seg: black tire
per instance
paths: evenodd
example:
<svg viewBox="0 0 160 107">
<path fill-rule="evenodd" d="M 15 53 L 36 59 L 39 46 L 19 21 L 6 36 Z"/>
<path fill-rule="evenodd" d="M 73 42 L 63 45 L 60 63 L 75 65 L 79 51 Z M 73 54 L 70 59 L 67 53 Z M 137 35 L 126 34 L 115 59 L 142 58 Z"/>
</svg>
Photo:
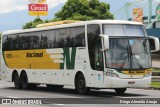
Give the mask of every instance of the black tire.
<svg viewBox="0 0 160 107">
<path fill-rule="evenodd" d="M 13 79 L 14 85 L 16 89 L 20 89 L 21 87 L 20 76 L 19 78 L 18 73 L 15 73 L 13 77 Z"/>
<path fill-rule="evenodd" d="M 21 81 L 21 85 L 22 89 L 26 90 L 30 88 L 29 87 L 28 78 L 26 73 L 22 73 L 21 78 L 20 76 Z"/>
<path fill-rule="evenodd" d="M 83 75 L 84 74 L 81 74 L 76 78 L 75 89 L 78 93 L 84 95 L 82 94 L 87 94 L 90 90 L 90 89 L 86 87 L 86 84 L 85 79 Z"/>
<path fill-rule="evenodd" d="M 47 88 L 52 88 L 59 89 L 65 87 L 62 85 L 54 85 L 46 84 Z"/>
<path fill-rule="evenodd" d="M 113 89 L 115 90 L 117 94 L 121 94 L 126 93 L 124 92 L 128 89 L 126 88 L 117 88 Z"/>
</svg>

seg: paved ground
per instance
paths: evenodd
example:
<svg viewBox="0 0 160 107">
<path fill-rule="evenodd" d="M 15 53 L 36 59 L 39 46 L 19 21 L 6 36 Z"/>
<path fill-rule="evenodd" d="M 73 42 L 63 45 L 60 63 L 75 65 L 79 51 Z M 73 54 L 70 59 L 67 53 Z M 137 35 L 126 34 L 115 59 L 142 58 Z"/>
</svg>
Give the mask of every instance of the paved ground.
<svg viewBox="0 0 160 107">
<path fill-rule="evenodd" d="M 20 90 L 16 89 L 13 87 L 13 83 L 9 83 L 1 81 L 0 82 L 0 98 L 41 98 L 56 98 L 54 99 L 45 99 L 43 103 L 47 103 L 47 105 L 33 105 L 36 107 L 41 107 L 45 106 L 54 107 L 60 107 L 58 106 L 65 107 L 79 107 L 83 106 L 88 107 L 105 107 L 109 104 L 104 104 L 105 102 L 112 103 L 114 103 L 109 105 L 109 106 L 114 107 L 116 106 L 123 107 L 127 106 L 128 107 L 128 105 L 120 104 L 113 104 L 117 102 L 117 98 L 123 99 L 134 98 L 159 98 L 160 101 L 160 91 L 152 90 L 133 89 L 128 89 L 126 93 L 123 95 L 118 95 L 112 90 L 101 90 L 99 91 L 93 90 L 87 95 L 79 95 L 74 91 L 73 87 L 66 87 L 63 89 L 56 90 L 48 89 L 44 86 L 41 86 L 36 89 L 30 90 Z M 27 107 L 27 105 L 0 105 L 0 107 L 15 107 L 21 107 L 25 106 Z M 160 105 L 153 105 L 145 104 L 145 107 L 151 107 L 149 106 L 156 107 L 160 106 Z M 129 106 L 133 107 L 142 106 L 140 105 L 139 105 L 134 104 Z M 69 104 L 66 104 L 66 102 L 69 102 Z M 62 99 L 57 99 L 60 98 Z M 91 104 L 86 104 L 89 103 Z"/>
<path fill-rule="evenodd" d="M 152 67 L 160 68 L 160 61 L 152 61 Z"/>
</svg>

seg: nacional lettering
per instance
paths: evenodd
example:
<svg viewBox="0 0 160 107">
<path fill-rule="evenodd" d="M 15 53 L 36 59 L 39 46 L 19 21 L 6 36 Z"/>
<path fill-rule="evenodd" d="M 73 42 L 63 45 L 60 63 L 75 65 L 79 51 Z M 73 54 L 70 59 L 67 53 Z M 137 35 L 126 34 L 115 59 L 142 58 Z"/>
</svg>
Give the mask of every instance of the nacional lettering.
<svg viewBox="0 0 160 107">
<path fill-rule="evenodd" d="M 29 51 L 26 55 L 27 58 L 38 57 L 43 57 L 43 52 L 39 53 L 33 52 L 34 53 L 29 53 Z"/>
<path fill-rule="evenodd" d="M 129 71 L 129 75 L 131 73 L 145 73 L 145 70 L 137 70 L 133 71 Z"/>
</svg>

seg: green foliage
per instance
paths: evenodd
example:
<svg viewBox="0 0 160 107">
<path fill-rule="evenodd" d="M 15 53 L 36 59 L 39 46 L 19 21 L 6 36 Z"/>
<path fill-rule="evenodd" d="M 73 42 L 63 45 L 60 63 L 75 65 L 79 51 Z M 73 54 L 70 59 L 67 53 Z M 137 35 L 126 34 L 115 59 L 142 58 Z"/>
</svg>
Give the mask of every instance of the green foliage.
<svg viewBox="0 0 160 107">
<path fill-rule="evenodd" d="M 55 14 L 56 18 L 58 18 L 62 20 L 72 19 L 73 20 L 85 20 L 102 19 L 113 19 L 113 15 L 109 12 L 110 8 L 110 5 L 105 3 L 106 2 L 101 2 L 98 0 L 68 0 L 64 6 L 63 5 L 62 9 Z"/>
<path fill-rule="evenodd" d="M 42 24 L 43 22 L 42 18 L 41 20 L 40 17 L 35 18 L 34 20 L 27 23 L 23 26 L 23 29 L 35 28 L 38 24 Z"/>
<path fill-rule="evenodd" d="M 152 72 L 160 72 L 160 68 L 152 68 Z"/>
<path fill-rule="evenodd" d="M 152 82 L 151 85 L 151 87 L 158 88 L 160 88 L 160 82 Z"/>
<path fill-rule="evenodd" d="M 37 27 L 35 26 L 42 23 L 54 22 L 56 21 L 67 20 L 82 20 L 82 21 L 98 19 L 113 19 L 113 15 L 109 12 L 110 8 L 110 5 L 105 3 L 106 2 L 101 2 L 98 0 L 68 0 L 64 6 L 63 6 L 61 10 L 60 10 L 55 14 L 55 18 L 54 18 L 51 20 L 46 20 L 44 21 L 42 20 L 38 17 L 33 21 L 26 23 L 23 27 L 23 29 L 33 28 Z"/>
</svg>

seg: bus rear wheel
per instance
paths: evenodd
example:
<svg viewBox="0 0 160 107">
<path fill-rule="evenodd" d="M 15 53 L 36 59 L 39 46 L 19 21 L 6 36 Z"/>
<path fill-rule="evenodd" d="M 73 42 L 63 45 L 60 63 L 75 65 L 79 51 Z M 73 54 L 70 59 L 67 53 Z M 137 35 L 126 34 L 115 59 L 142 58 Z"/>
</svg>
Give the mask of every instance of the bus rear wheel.
<svg viewBox="0 0 160 107">
<path fill-rule="evenodd" d="M 121 94 L 126 93 L 124 92 L 128 89 L 126 88 L 117 88 L 113 89 L 115 90 L 117 94 Z"/>
<path fill-rule="evenodd" d="M 86 84 L 85 79 L 83 75 L 84 74 L 80 74 L 76 79 L 75 87 L 76 91 L 80 94 L 87 94 L 90 90 L 90 89 L 86 87 Z"/>
<path fill-rule="evenodd" d="M 21 83 L 22 89 L 27 90 L 29 87 L 27 74 L 26 73 L 22 73 L 21 78 L 20 76 L 21 80 Z"/>
<path fill-rule="evenodd" d="M 16 72 L 13 77 L 13 79 L 14 85 L 16 89 L 20 89 L 21 87 L 20 78 Z"/>
</svg>

